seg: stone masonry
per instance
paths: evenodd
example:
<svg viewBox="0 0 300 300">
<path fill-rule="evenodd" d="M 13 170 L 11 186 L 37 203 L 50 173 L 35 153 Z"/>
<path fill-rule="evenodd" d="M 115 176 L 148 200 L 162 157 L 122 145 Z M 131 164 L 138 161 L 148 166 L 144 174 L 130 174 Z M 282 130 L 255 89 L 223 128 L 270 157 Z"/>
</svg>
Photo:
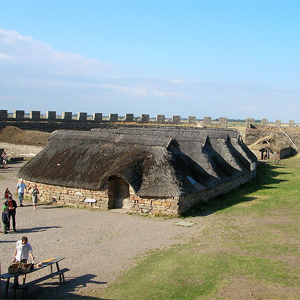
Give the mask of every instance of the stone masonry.
<svg viewBox="0 0 300 300">
<path fill-rule="evenodd" d="M 225 193 L 236 188 L 241 185 L 249 181 L 253 175 L 251 173 L 237 179 L 223 183 L 218 186 L 201 191 L 178 199 L 172 198 L 168 198 L 164 199 L 160 198 L 142 198 L 136 195 L 131 187 L 129 187 L 129 197 L 123 200 L 123 208 L 127 209 L 131 213 L 155 215 L 158 216 L 177 216 L 189 210 L 195 203 L 207 202 L 212 198 Z M 59 205 L 63 205 L 77 207 L 91 207 L 94 209 L 106 210 L 110 209 L 110 198 L 108 189 L 98 190 L 98 191 L 79 188 L 64 187 L 28 181 L 24 181 L 27 186 L 32 186 L 36 183 L 40 192 L 39 197 L 40 201 L 48 203 L 55 203 Z"/>
</svg>

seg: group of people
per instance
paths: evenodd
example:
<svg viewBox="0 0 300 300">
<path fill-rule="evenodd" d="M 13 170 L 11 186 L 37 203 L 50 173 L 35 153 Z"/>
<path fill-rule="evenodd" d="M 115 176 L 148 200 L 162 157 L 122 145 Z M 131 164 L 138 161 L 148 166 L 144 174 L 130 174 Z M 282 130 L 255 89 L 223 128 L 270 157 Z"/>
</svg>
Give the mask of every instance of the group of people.
<svg viewBox="0 0 300 300">
<path fill-rule="evenodd" d="M 12 227 L 15 233 L 16 231 L 16 211 L 18 206 L 16 201 L 13 199 L 13 195 L 7 187 L 4 193 L 3 210 L 2 214 L 3 232 L 6 235 L 10 229 L 11 225 L 11 218 L 12 220 Z M 31 245 L 30 245 L 26 236 L 23 236 L 22 239 L 17 241 L 14 253 L 14 257 L 13 262 L 27 263 L 30 256 L 32 263 L 34 263 L 34 259 L 33 252 Z M 17 192 L 19 200 L 19 206 L 22 207 L 24 198 L 25 191 L 30 192 L 32 196 L 32 200 L 34 209 L 36 209 L 36 205 L 38 201 L 38 197 L 39 191 L 36 184 L 32 188 L 29 186 L 27 187 L 23 179 L 20 179 L 16 187 Z M 3 165 L 4 169 L 8 169 L 7 163 L 8 157 L 4 149 L 1 154 L 0 159 Z"/>
<path fill-rule="evenodd" d="M 7 234 L 10 229 L 10 221 L 12 218 L 12 226 L 15 233 L 16 231 L 16 216 L 17 204 L 8 188 L 5 189 L 4 196 L 2 217 L 3 229 L 3 234 Z M 36 209 L 36 203 L 37 205 L 39 191 L 36 184 L 33 188 L 29 187 L 31 186 L 27 187 L 22 178 L 19 183 L 17 185 L 17 191 L 19 199 L 20 207 L 23 207 L 24 193 L 30 191 L 32 196 L 32 200 L 34 209 Z"/>
<path fill-rule="evenodd" d="M 10 220 L 12 217 L 12 223 L 14 232 L 16 232 L 16 218 L 15 220 L 16 215 L 17 203 L 13 198 L 12 194 L 8 188 L 6 188 L 4 194 L 4 205 L 2 215 L 2 220 L 4 228 L 3 234 L 7 234 L 7 230 L 10 230 Z M 32 263 L 34 263 L 34 259 L 32 247 L 28 242 L 28 238 L 25 236 L 23 236 L 22 239 L 17 241 L 15 249 L 13 262 L 27 263 L 30 256 Z M 24 193 L 27 188 L 22 178 L 17 185 L 17 190 L 20 202 L 20 206 L 23 206 Z M 36 210 L 37 196 L 39 192 L 36 185 L 32 189 L 31 193 L 32 195 L 32 200 Z M 32 188 L 28 187 L 28 191 Z"/>
<path fill-rule="evenodd" d="M 3 233 L 5 234 L 9 233 L 6 231 L 10 230 L 10 220 L 12 217 L 12 221 L 13 229 L 16 233 L 16 213 L 17 205 L 16 201 L 12 198 L 12 195 L 8 189 L 7 187 L 5 194 L 6 193 L 8 194 L 8 198 L 5 198 L 4 203 L 4 205 L 2 215 L 3 229 Z"/>
</svg>

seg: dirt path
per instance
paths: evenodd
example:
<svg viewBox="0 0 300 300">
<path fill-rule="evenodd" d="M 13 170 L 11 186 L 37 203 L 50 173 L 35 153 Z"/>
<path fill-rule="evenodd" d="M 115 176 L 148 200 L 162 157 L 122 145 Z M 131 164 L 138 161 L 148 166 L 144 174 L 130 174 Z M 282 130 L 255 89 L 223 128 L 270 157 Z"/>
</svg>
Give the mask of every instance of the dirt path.
<svg viewBox="0 0 300 300">
<path fill-rule="evenodd" d="M 5 273 L 9 264 L 13 257 L 15 242 L 24 235 L 28 236 L 34 251 L 36 262 L 54 256 L 64 256 L 65 260 L 61 261 L 61 267 L 67 267 L 71 269 L 66 275 L 67 283 L 58 288 L 56 284 L 57 279 L 36 287 L 31 287 L 29 293 L 31 299 L 54 299 L 69 298 L 73 295 L 84 295 L 86 291 L 104 287 L 111 283 L 121 272 L 135 264 L 133 258 L 154 249 L 162 249 L 190 238 L 195 232 L 199 232 L 204 225 L 205 219 L 195 218 L 188 220 L 195 223 L 192 227 L 177 226 L 178 219 L 168 219 L 144 217 L 119 213 L 115 211 L 98 211 L 87 209 L 82 209 L 58 207 L 39 203 L 38 209 L 34 210 L 30 201 L 25 201 L 25 206 L 17 208 L 17 232 L 10 231 L 8 235 L 0 234 L 1 272 Z M 17 174 L 18 170 L 24 163 L 9 164 L 9 170 L 0 169 L 0 195 L 3 195 L 5 187 L 9 187 L 12 192 L 16 194 Z M 1 281 L 1 293 L 4 297 L 4 281 Z M 28 280 L 33 279 L 35 274 L 33 272 Z"/>
</svg>

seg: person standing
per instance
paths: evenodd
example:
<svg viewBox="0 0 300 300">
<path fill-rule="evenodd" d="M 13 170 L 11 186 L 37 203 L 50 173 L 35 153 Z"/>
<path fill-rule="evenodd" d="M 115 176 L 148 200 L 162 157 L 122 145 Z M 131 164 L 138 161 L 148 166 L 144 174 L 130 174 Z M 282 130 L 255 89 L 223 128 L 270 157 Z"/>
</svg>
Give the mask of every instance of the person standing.
<svg viewBox="0 0 300 300">
<path fill-rule="evenodd" d="M 4 168 L 4 169 L 8 169 L 7 162 L 7 155 L 5 151 L 3 150 L 1 155 Z"/>
<path fill-rule="evenodd" d="M 13 196 L 9 189 L 7 188 L 6 188 L 4 193 L 4 197 L 6 201 L 9 199 L 9 196 Z"/>
<path fill-rule="evenodd" d="M 10 230 L 10 220 L 12 216 L 12 223 L 14 232 L 16 232 L 16 218 L 15 220 L 17 205 L 16 201 L 11 197 L 13 196 L 9 196 L 9 199 L 5 202 L 5 206 L 9 207 L 8 208 L 9 223 L 8 224 L 8 230 Z"/>
<path fill-rule="evenodd" d="M 4 226 L 3 233 L 6 234 L 7 234 L 8 226 L 9 223 L 8 208 L 9 207 L 5 206 L 3 208 L 2 216 L 3 228 Z"/>
<path fill-rule="evenodd" d="M 36 208 L 36 204 L 38 201 L 38 197 L 39 191 L 36 184 L 35 184 L 31 192 L 32 196 L 32 200 L 34 208 L 35 210 Z"/>
<path fill-rule="evenodd" d="M 18 240 L 16 243 L 16 247 L 15 249 L 13 262 L 28 263 L 29 255 L 33 264 L 34 260 L 33 251 L 31 246 L 28 242 L 28 239 L 25 235 L 24 237 L 23 235 L 22 240 Z"/>
<path fill-rule="evenodd" d="M 22 208 L 23 204 L 22 204 L 24 197 L 24 193 L 26 189 L 27 192 L 27 187 L 24 182 L 22 177 L 20 181 L 17 185 L 17 190 L 19 198 L 20 205 Z"/>
</svg>

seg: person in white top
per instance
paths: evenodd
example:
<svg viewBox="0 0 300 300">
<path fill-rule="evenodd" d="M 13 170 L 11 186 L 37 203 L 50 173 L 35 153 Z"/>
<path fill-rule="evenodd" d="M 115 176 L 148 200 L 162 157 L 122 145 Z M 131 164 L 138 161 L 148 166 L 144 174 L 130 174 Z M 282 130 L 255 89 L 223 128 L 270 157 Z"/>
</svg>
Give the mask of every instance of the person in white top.
<svg viewBox="0 0 300 300">
<path fill-rule="evenodd" d="M 33 263 L 34 261 L 33 251 L 31 246 L 28 242 L 28 238 L 25 236 L 24 236 L 21 238 L 23 239 L 16 242 L 16 248 L 14 253 L 14 257 L 15 256 L 13 261 L 18 262 L 24 263 L 28 263 L 29 255 Z"/>
<path fill-rule="evenodd" d="M 19 183 L 18 183 L 16 188 L 17 190 L 18 195 L 19 197 L 20 205 L 22 208 L 23 204 L 22 204 L 24 197 L 24 193 L 26 189 L 27 192 L 27 187 L 24 182 L 23 179 L 24 178 L 21 178 Z"/>
</svg>

